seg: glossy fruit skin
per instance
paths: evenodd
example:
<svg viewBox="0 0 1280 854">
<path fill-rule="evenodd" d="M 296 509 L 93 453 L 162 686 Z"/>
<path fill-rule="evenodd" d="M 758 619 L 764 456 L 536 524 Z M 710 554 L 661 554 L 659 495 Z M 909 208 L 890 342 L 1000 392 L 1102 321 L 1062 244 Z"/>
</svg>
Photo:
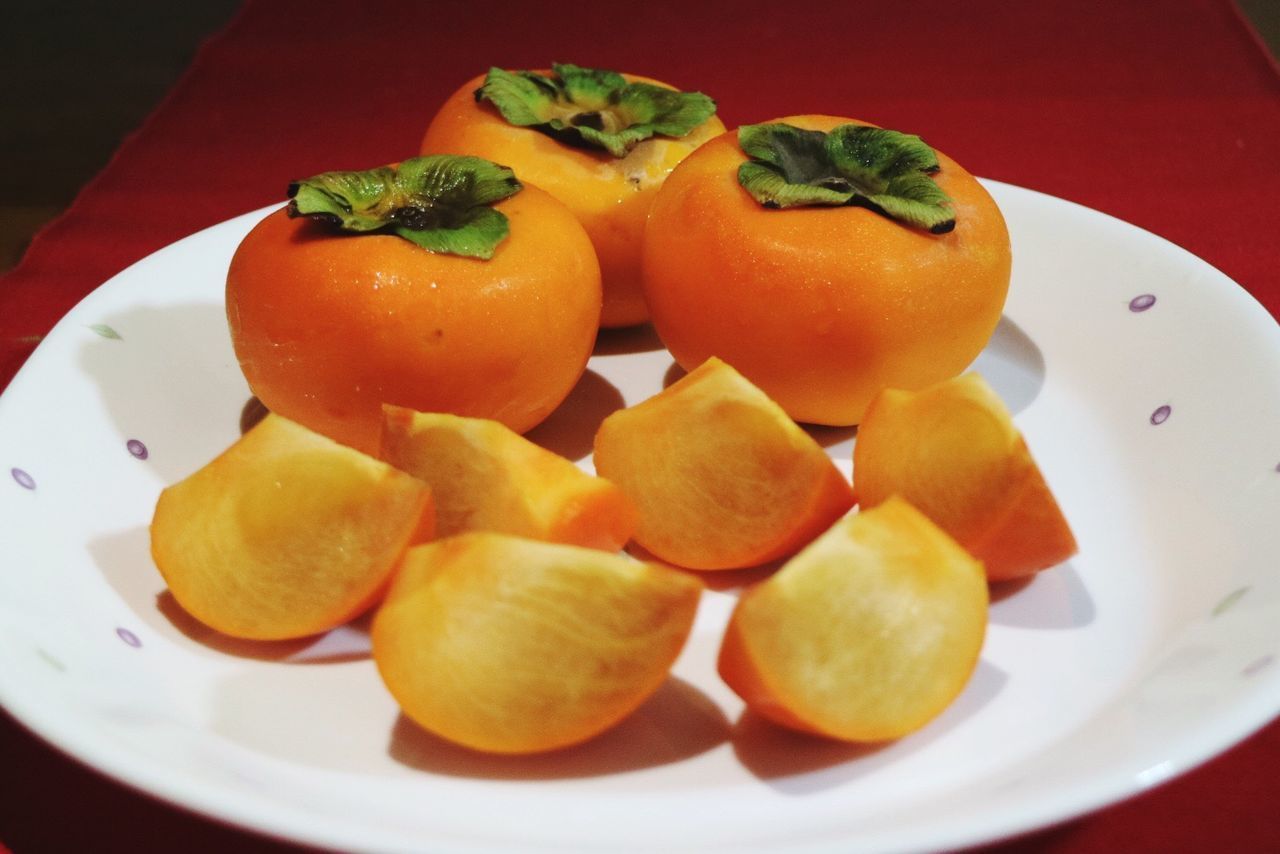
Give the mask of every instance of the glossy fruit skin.
<svg viewBox="0 0 1280 854">
<path fill-rule="evenodd" d="M 918 388 L 960 373 L 986 345 L 1001 315 L 1009 284 L 1012 257 L 1004 218 L 986 190 L 954 161 L 940 153 L 936 181 L 954 200 L 957 227 L 948 234 L 934 235 L 861 207 L 811 207 L 766 210 L 737 183 L 737 169 L 746 159 L 731 132 L 707 143 L 673 171 L 653 204 L 642 252 L 644 285 L 655 328 L 678 362 L 688 370 L 714 355 L 728 361 L 782 405 L 795 420 L 826 425 L 858 424 L 870 400 L 882 387 Z M 855 120 L 828 116 L 795 116 L 775 120 L 810 129 L 827 130 Z"/>
<path fill-rule="evenodd" d="M 646 219 L 657 190 L 673 168 L 703 142 L 725 131 L 723 123 L 714 116 L 682 138 L 655 137 L 640 143 L 626 158 L 617 159 L 605 152 L 567 146 L 538 131 L 508 124 L 491 103 L 475 101 L 474 92 L 484 81 L 483 74 L 465 83 L 446 101 L 427 128 L 419 150 L 423 153 L 472 154 L 509 166 L 521 180 L 546 190 L 573 210 L 591 238 L 601 265 L 604 287 L 603 328 L 626 327 L 644 322 L 649 315 L 643 296 L 640 274 L 640 251 Z M 650 78 L 624 74 L 625 79 L 674 88 Z"/>
<path fill-rule="evenodd" d="M 594 343 L 601 303 L 599 271 L 588 237 L 568 209 L 537 188 L 528 187 L 494 206 L 509 218 L 510 233 L 488 261 L 433 253 L 397 236 L 337 234 L 315 221 L 288 218 L 282 209 L 268 216 L 247 235 L 232 259 L 227 280 L 227 315 L 236 355 L 252 391 L 268 408 L 368 454 L 376 454 L 384 403 L 497 420 L 521 434 L 542 421 L 567 395 L 582 374 Z"/>
</svg>

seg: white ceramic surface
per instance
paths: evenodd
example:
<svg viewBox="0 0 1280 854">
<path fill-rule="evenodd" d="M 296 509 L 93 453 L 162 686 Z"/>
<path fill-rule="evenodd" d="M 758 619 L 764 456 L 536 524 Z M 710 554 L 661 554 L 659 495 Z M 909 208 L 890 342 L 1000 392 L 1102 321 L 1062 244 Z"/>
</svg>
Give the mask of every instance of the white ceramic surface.
<svg viewBox="0 0 1280 854">
<path fill-rule="evenodd" d="M 219 639 L 183 615 L 168 597 L 148 554 L 147 525 L 159 490 L 197 468 L 234 440 L 247 392 L 228 343 L 220 295 L 228 258 L 260 211 L 203 231 L 140 262 L 95 291 L 63 319 L 0 398 L 0 702 L 32 730 L 101 771 L 167 799 L 242 825 L 317 845 L 376 850 L 657 849 L 916 850 L 976 843 L 1061 820 L 1151 787 L 1225 749 L 1280 712 L 1280 328 L 1253 299 L 1213 268 L 1157 237 L 1087 209 L 1014 187 L 990 183 L 1010 222 L 1016 261 L 1006 316 L 977 366 L 1008 402 L 1079 538 L 1081 554 L 995 601 L 980 666 L 961 698 L 928 728 L 897 743 L 866 750 L 787 734 L 741 715 L 741 705 L 714 673 L 714 658 L 733 590 L 706 593 L 693 636 L 666 688 L 614 732 L 562 754 L 516 760 L 477 757 L 426 736 L 401 719 L 368 660 L 366 634 L 353 626 L 308 643 L 257 645 Z M 591 416 L 658 391 L 672 362 L 649 336 L 609 335 L 567 409 L 535 435 L 589 467 Z M 816 433 L 848 472 L 850 430 Z"/>
</svg>

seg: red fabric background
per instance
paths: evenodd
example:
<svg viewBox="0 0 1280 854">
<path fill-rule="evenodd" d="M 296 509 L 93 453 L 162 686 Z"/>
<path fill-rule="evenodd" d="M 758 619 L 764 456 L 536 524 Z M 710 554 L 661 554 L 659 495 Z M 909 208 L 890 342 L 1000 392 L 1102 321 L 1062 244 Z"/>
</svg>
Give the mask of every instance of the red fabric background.
<svg viewBox="0 0 1280 854">
<path fill-rule="evenodd" d="M 715 96 L 727 126 L 808 111 L 849 116 L 920 134 L 975 172 L 1079 202 L 1154 231 L 1215 264 L 1280 317 L 1280 287 L 1271 208 L 1280 197 L 1280 74 L 1228 0 L 1167 0 L 1163 2 L 953 2 L 791 4 L 654 0 L 641 4 L 524 4 L 467 0 L 354 4 L 264 0 L 248 3 L 229 28 L 208 42 L 178 86 L 60 219 L 38 235 L 20 266 L 0 281 L 0 387 L 7 383 L 42 334 L 82 296 L 130 263 L 198 229 L 280 198 L 289 179 L 331 169 L 368 167 L 411 155 L 434 109 L 453 89 L 491 64 L 532 68 L 556 60 L 637 71 Z M 276 850 L 278 846 L 151 801 L 83 769 L 0 717 L 0 840 L 16 851 L 137 848 Z M 1280 849 L 1280 823 L 1272 795 L 1280 761 L 1280 725 L 1275 724 L 1199 770 L 1119 806 L 1000 848 L 1005 851 Z"/>
</svg>

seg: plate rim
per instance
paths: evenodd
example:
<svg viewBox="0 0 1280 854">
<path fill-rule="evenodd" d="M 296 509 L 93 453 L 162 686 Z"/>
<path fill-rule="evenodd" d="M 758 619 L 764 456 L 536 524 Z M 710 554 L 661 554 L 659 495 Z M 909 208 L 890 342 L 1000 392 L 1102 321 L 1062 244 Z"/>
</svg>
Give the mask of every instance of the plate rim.
<svg viewBox="0 0 1280 854">
<path fill-rule="evenodd" d="M 177 785 L 168 766 L 114 745 L 106 745 L 66 721 L 77 716 L 60 710 L 49 716 L 51 705 L 32 701 L 0 671 L 0 704 L 20 727 L 78 764 L 124 785 L 142 795 L 157 798 L 177 808 L 280 840 L 324 846 L 357 846 L 369 842 L 345 822 L 316 816 L 289 803 L 278 803 L 266 812 L 244 807 L 245 795 L 180 773 Z M 1270 679 L 1254 684 L 1271 686 L 1266 700 L 1231 706 L 1196 727 L 1196 748 L 1178 752 L 1167 774 L 1144 784 L 1121 774 L 1064 805 L 1061 799 L 1043 804 L 1038 813 L 1007 817 L 1000 827 L 971 828 L 969 833 L 949 834 L 946 839 L 908 839 L 906 849 L 939 844 L 967 846 L 1018 836 L 1054 826 L 1143 793 L 1175 777 L 1188 773 L 1248 738 L 1280 716 L 1280 680 Z M 181 251 L 182 245 L 242 221 L 249 226 L 281 205 L 277 203 L 246 212 L 199 230 L 132 263 L 81 298 L 59 320 L 12 377 L 0 397 L 0 424 L 8 420 L 11 401 L 21 395 L 35 376 L 45 352 L 59 345 L 64 332 L 118 281 L 135 277 L 161 254 Z M 1037 205 L 1069 206 L 1078 215 L 1101 218 L 1145 240 L 1155 240 L 1187 262 L 1212 272 L 1227 288 L 1216 288 L 1223 298 L 1236 301 L 1236 309 L 1271 323 L 1275 356 L 1280 356 L 1280 325 L 1258 298 L 1209 262 L 1161 236 L 1106 213 L 1051 195 L 1004 182 L 982 179 L 993 194 L 1022 194 Z M 830 845 L 841 850 L 866 844 L 854 828 L 852 837 Z M 463 844 L 469 849 L 501 848 L 497 844 L 480 840 Z M 872 837 L 869 843 L 881 846 L 887 841 Z M 821 843 L 812 850 L 828 850 Z M 1261 686 L 1253 691 L 1261 697 Z"/>
</svg>

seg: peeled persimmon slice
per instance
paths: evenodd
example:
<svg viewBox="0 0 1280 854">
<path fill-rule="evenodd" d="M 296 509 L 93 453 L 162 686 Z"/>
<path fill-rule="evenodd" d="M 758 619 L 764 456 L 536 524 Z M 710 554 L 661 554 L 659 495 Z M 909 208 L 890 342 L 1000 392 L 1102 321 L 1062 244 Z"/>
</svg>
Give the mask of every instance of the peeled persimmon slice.
<svg viewBox="0 0 1280 854">
<path fill-rule="evenodd" d="M 784 726 L 845 741 L 870 742 L 899 738 L 927 724 L 960 694 L 975 667 L 984 639 L 989 591 L 980 564 L 935 525 L 900 498 L 891 498 L 876 508 L 844 518 L 769 578 L 744 592 L 733 613 L 720 651 L 719 673 L 756 713 Z"/>
<path fill-rule="evenodd" d="M 604 420 L 595 438 L 596 471 L 618 485 L 633 500 L 640 514 L 634 539 L 657 558 L 691 569 L 736 569 L 763 563 L 796 551 L 851 508 L 854 502 L 851 486 L 818 443 L 791 420 L 779 406 L 725 362 L 714 357 L 666 389 L 638 405 L 614 413 Z"/>
<path fill-rule="evenodd" d="M 677 570 L 602 551 L 476 531 L 410 550 L 372 626 L 373 655 L 384 682 L 407 716 L 436 735 L 476 750 L 509 755 L 547 751 L 587 740 L 626 717 L 661 685 L 690 632 L 702 584 Z"/>
<path fill-rule="evenodd" d="M 270 414 L 213 461 L 160 494 L 150 529 L 152 556 L 176 601 L 196 619 L 225 634 L 245 639 L 274 640 L 303 637 L 328 630 L 359 616 L 378 599 L 404 550 L 431 537 L 435 517 L 428 485 L 380 461 L 328 439 L 278 415 Z"/>
<path fill-rule="evenodd" d="M 1005 405 L 980 375 L 973 372 L 917 391 L 885 390 L 873 401 L 859 429 L 854 451 L 854 477 L 862 507 L 872 507 L 894 494 L 903 496 L 984 563 L 989 580 L 998 581 L 1029 575 L 1064 561 L 1078 551 L 1075 538 L 1057 502 Z"/>
<path fill-rule="evenodd" d="M 488 530 L 536 539 L 617 551 L 629 540 L 635 524 L 635 511 L 628 498 L 610 481 L 589 475 L 568 460 L 533 443 L 497 421 L 438 413 L 423 413 L 384 404 L 381 458 L 431 485 L 436 506 L 437 534 L 442 537 L 473 530 Z"/>
</svg>

